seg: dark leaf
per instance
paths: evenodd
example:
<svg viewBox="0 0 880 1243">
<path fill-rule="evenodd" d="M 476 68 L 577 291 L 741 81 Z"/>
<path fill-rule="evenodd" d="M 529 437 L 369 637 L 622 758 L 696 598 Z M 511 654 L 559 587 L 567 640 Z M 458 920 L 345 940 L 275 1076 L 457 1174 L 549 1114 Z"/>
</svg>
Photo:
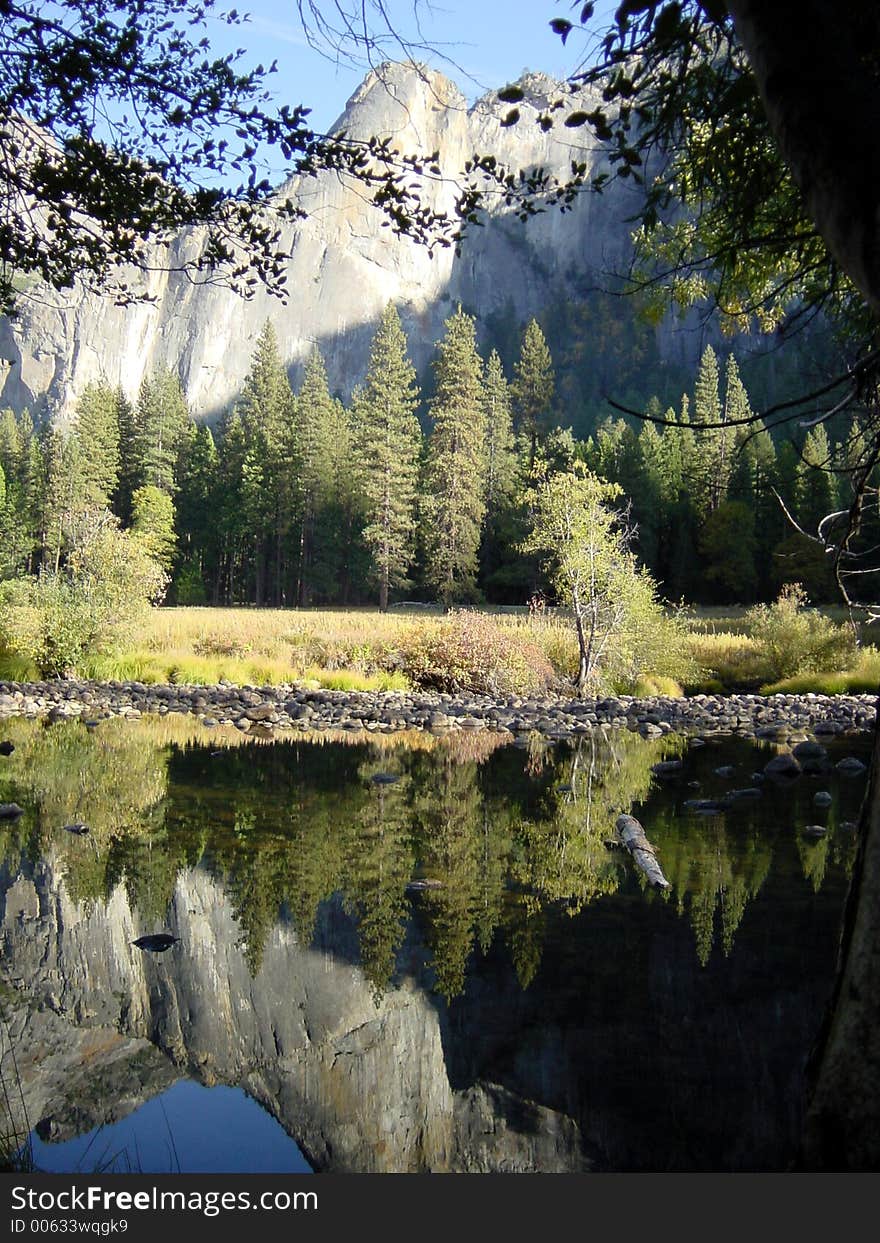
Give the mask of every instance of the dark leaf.
<svg viewBox="0 0 880 1243">
<path fill-rule="evenodd" d="M 565 44 L 567 38 L 573 27 L 572 22 L 563 18 L 554 18 L 549 23 L 552 30 L 561 37 L 562 43 Z"/>
</svg>

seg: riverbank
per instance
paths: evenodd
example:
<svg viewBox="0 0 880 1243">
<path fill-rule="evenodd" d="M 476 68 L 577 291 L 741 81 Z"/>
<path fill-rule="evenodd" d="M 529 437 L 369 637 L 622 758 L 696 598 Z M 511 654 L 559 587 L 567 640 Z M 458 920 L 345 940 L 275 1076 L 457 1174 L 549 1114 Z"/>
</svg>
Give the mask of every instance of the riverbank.
<svg viewBox="0 0 880 1243">
<path fill-rule="evenodd" d="M 877 695 L 701 694 L 685 698 L 613 696 L 582 700 L 551 692 L 532 698 L 422 692 L 350 692 L 308 689 L 292 684 L 256 687 L 222 683 L 215 686 L 149 685 L 137 682 L 56 681 L 24 683 L 0 681 L 0 719 L 12 716 L 52 721 L 78 719 L 87 724 L 111 717 L 135 719 L 146 714 L 184 714 L 198 719 L 208 729 L 224 725 L 263 736 L 294 731 L 357 730 L 385 733 L 422 728 L 435 733 L 484 730 L 515 735 L 535 732 L 553 741 L 576 737 L 598 728 L 624 728 L 650 738 L 671 732 L 682 734 L 725 733 L 783 741 L 795 734 L 841 734 L 873 728 Z"/>
</svg>

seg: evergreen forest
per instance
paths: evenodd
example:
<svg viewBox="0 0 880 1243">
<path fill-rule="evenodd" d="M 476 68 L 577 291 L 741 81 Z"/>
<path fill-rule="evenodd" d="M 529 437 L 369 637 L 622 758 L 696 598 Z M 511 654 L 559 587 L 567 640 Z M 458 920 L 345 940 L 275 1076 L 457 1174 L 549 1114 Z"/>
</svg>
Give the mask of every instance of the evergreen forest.
<svg viewBox="0 0 880 1243">
<path fill-rule="evenodd" d="M 639 418 L 606 414 L 581 438 L 567 421 L 569 383 L 559 383 L 552 345 L 535 319 L 521 333 L 513 365 L 505 368 L 497 349 L 480 356 L 477 320 L 459 307 L 449 316 L 434 351 L 430 380 L 420 388 L 397 309 L 389 303 L 374 335 L 367 371 L 346 403 L 330 391 L 324 360 L 315 348 L 294 392 L 270 320 L 263 326 L 239 400 L 213 426 L 193 420 L 176 374 L 161 370 L 145 377 L 135 402 L 102 382 L 87 386 L 69 428 L 0 411 L 0 579 L 57 570 L 64 564 L 79 514 L 105 509 L 140 540 L 169 576 L 168 603 L 345 606 L 415 600 L 442 604 L 523 604 L 533 596 L 554 601 L 537 559 L 523 551 L 529 528 L 528 489 L 556 472 L 586 471 L 618 487 L 637 555 L 669 602 L 748 604 L 773 598 L 786 583 L 801 583 L 813 604 L 834 599 L 834 581 L 821 547 L 796 530 L 814 532 L 821 517 L 853 503 L 846 463 L 860 460 L 859 429 L 848 424 L 786 425 L 781 436 L 757 421 L 735 355 L 706 347 L 690 383 L 670 407 L 652 396 Z"/>
</svg>

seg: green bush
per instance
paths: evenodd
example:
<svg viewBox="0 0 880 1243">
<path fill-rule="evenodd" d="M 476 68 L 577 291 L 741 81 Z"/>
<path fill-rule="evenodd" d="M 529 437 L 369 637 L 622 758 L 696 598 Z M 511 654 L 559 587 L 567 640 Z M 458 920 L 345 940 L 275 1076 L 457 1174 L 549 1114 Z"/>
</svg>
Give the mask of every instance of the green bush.
<svg viewBox="0 0 880 1243">
<path fill-rule="evenodd" d="M 655 597 L 651 581 L 644 578 L 633 583 L 632 604 L 626 622 L 609 647 L 600 684 L 619 693 L 634 693 L 639 682 L 646 679 L 672 687 L 691 684 L 702 672 L 692 654 L 687 628 L 679 611 L 666 612 Z M 674 690 L 653 692 L 663 694 L 675 694 Z"/>
<path fill-rule="evenodd" d="M 787 679 L 802 674 L 837 671 L 851 666 L 856 654 L 855 637 L 850 627 L 837 625 L 821 613 L 807 607 L 807 596 L 801 584 L 789 584 L 784 587 L 774 604 L 756 606 L 746 614 L 752 638 L 756 641 L 768 666 L 771 680 Z"/>
<path fill-rule="evenodd" d="M 89 657 L 112 653 L 130 640 L 149 609 L 149 603 L 162 597 L 167 577 L 138 541 L 122 531 L 109 511 L 94 511 L 80 516 L 64 568 L 58 572 L 42 572 L 38 577 L 13 581 L 0 585 L 0 646 L 9 656 L 36 666 L 42 675 L 52 677 L 79 677 Z"/>
<path fill-rule="evenodd" d="M 402 670 L 416 686 L 450 693 L 469 692 L 499 695 L 537 693 L 554 683 L 555 674 L 549 660 L 534 642 L 502 628 L 486 614 L 459 609 L 440 622 L 420 627 L 404 638 L 399 657 Z"/>
</svg>

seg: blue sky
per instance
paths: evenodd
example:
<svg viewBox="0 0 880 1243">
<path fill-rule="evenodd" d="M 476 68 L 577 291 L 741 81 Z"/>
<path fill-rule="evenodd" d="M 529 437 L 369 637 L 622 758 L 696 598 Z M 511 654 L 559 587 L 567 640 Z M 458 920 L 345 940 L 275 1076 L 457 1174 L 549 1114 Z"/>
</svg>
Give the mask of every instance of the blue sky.
<svg viewBox="0 0 880 1243">
<path fill-rule="evenodd" d="M 515 79 L 527 68 L 563 77 L 572 70 L 586 46 L 582 35 L 572 36 L 565 47 L 548 26 L 553 16 L 567 16 L 576 21 L 578 5 L 561 0 L 467 0 L 420 0 L 417 7 L 423 41 L 446 53 L 423 57 L 451 76 L 470 99 Z M 365 66 L 338 64 L 309 47 L 298 13 L 296 0 L 243 0 L 238 11 L 250 14 L 249 23 L 230 32 L 219 23 L 213 23 L 209 34 L 218 52 L 238 46 L 246 49 L 245 64 L 278 62 L 278 71 L 269 81 L 278 102 L 311 107 L 310 124 L 320 131 L 330 127 L 367 71 Z M 418 27 L 413 15 L 413 0 L 385 0 L 393 29 L 418 40 Z M 387 58 L 404 58 L 389 38 Z M 598 15 L 614 10 L 611 0 L 596 5 Z M 321 9 L 329 15 L 334 11 L 334 0 L 322 0 Z M 218 0 L 219 9 L 233 8 L 232 0 Z M 359 5 L 341 1 L 344 7 L 357 9 Z"/>
</svg>

